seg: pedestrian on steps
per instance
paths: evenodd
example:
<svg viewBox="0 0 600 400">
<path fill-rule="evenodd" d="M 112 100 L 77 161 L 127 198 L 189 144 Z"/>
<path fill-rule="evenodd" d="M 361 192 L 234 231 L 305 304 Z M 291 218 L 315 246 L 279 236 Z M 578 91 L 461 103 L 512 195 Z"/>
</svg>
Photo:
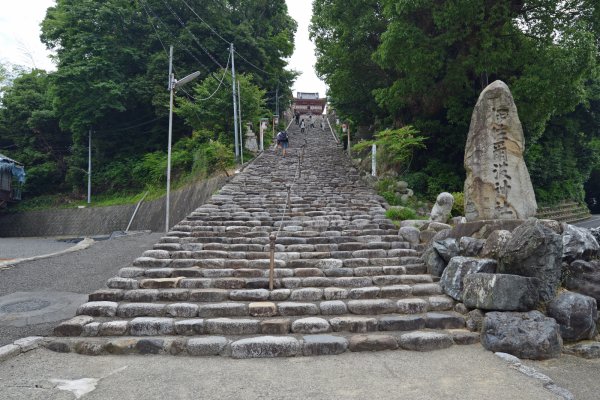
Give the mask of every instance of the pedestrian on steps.
<svg viewBox="0 0 600 400">
<path fill-rule="evenodd" d="M 303 133 L 305 132 L 305 122 L 303 118 L 300 123 L 300 132 Z"/>
<path fill-rule="evenodd" d="M 289 140 L 288 135 L 286 131 L 280 131 L 277 135 L 276 137 L 277 141 L 277 146 L 281 148 L 283 157 L 287 156 L 286 155 L 286 148 L 287 150 L 289 144 Z"/>
<path fill-rule="evenodd" d="M 322 117 L 320 121 L 320 126 L 322 131 L 325 131 L 324 117 Z"/>
</svg>

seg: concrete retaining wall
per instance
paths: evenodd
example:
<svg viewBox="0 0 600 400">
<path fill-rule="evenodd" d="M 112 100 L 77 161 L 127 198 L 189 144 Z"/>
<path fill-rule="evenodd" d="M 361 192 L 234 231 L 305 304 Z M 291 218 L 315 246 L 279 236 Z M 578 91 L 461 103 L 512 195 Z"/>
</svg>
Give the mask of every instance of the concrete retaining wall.
<svg viewBox="0 0 600 400">
<path fill-rule="evenodd" d="M 3 215 L 0 216 L 0 237 L 65 236 L 74 235 L 78 236 L 106 234 L 120 230 L 125 230 L 134 211 L 136 205 L 119 205 L 121 206 L 98 207 L 78 209 L 64 209 L 37 211 Z M 170 225 L 172 226 L 184 218 L 191 212 L 206 202 L 214 192 L 222 187 L 228 179 L 224 176 L 218 176 L 184 188 L 171 193 L 171 206 Z M 165 230 L 165 197 L 152 201 L 142 203 L 129 230 L 150 230 L 159 232 Z"/>
</svg>

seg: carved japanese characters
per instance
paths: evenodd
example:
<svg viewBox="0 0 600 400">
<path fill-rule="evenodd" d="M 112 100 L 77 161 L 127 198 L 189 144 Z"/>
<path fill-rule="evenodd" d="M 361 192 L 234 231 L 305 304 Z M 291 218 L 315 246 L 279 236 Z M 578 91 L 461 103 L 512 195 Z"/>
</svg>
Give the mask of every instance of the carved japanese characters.
<svg viewBox="0 0 600 400">
<path fill-rule="evenodd" d="M 480 95 L 473 112 L 465 150 L 464 165 L 467 173 L 464 188 L 465 216 L 468 221 L 495 219 L 525 219 L 536 214 L 537 206 L 533 189 L 528 171 L 523 158 L 524 146 L 524 138 L 522 128 L 513 98 L 506 84 L 498 80 L 487 86 Z"/>
</svg>

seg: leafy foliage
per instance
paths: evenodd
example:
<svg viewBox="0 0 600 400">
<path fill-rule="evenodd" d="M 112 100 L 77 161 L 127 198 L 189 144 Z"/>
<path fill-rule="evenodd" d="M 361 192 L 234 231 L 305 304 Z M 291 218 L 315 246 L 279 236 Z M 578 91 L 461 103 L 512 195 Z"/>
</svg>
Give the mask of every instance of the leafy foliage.
<svg viewBox="0 0 600 400">
<path fill-rule="evenodd" d="M 374 143 L 377 147 L 377 162 L 383 171 L 392 170 L 398 171 L 405 168 L 412 155 L 414 149 L 425 147 L 423 143 L 426 138 L 418 135 L 420 133 L 410 125 L 399 129 L 387 129 L 376 134 L 374 140 L 368 140 L 362 141 L 353 146 L 353 150 L 357 152 L 371 148 Z"/>
<path fill-rule="evenodd" d="M 388 209 L 385 214 L 387 218 L 392 220 L 399 221 L 417 219 L 418 217 L 416 213 L 413 209 L 406 207 L 393 207 Z"/>
<path fill-rule="evenodd" d="M 235 44 L 236 70 L 242 89 L 242 115 L 245 121 L 253 121 L 268 108 L 274 109 L 274 93 L 278 90 L 283 104 L 292 97 L 289 89 L 297 73 L 284 69 L 293 51 L 293 37 L 297 24 L 288 14 L 285 0 L 232 0 L 169 2 L 162 0 L 57 0 L 55 6 L 49 8 L 41 25 L 41 39 L 56 55 L 57 71 L 50 73 L 39 71 L 23 71 L 6 64 L 1 64 L 2 103 L 0 109 L 0 147 L 2 151 L 24 163 L 29 174 L 24 196 L 70 191 L 77 197 L 86 189 L 88 157 L 88 132 L 92 129 L 93 192 L 130 192 L 165 181 L 169 94 L 166 89 L 168 58 L 166 43 L 174 46 L 174 71 L 177 78 L 199 69 L 203 83 L 196 91 L 186 87 L 201 100 L 207 90 L 214 91 L 229 56 L 229 41 Z M 183 91 L 178 92 L 175 102 L 178 112 L 173 121 L 173 177 L 179 179 L 193 171 L 202 174 L 227 168 L 230 164 L 233 134 L 231 80 L 228 73 L 217 95 L 209 101 L 194 101 Z"/>
<path fill-rule="evenodd" d="M 581 198 L 583 184 L 589 177 L 591 158 L 573 159 L 569 154 L 576 154 L 599 134 L 594 102 L 599 94 L 598 62 L 600 42 L 600 3 L 589 0 L 560 1 L 556 0 L 502 0 L 493 2 L 481 0 L 440 1 L 436 0 L 406 1 L 389 0 L 373 1 L 316 0 L 311 29 L 318 55 L 317 69 L 330 88 L 330 95 L 340 114 L 354 118 L 362 125 L 403 127 L 410 124 L 420 131 L 427 132 L 426 151 L 418 148 L 406 178 L 414 189 L 420 188 L 429 197 L 439 190 L 460 191 L 464 179 L 463 154 L 472 109 L 482 89 L 497 78 L 505 81 L 511 89 L 520 112 L 527 142 L 527 160 L 538 197 L 552 201 L 562 197 Z M 558 157 L 557 142 L 569 147 L 566 157 Z M 538 156 L 542 154 L 556 155 L 548 158 Z M 556 126 L 565 128 L 559 135 Z"/>
</svg>

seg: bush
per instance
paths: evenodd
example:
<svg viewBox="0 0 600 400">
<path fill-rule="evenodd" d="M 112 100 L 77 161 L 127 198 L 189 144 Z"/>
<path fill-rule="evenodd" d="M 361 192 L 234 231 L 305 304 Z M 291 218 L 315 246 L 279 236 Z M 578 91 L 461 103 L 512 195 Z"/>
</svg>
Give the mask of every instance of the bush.
<svg viewBox="0 0 600 400">
<path fill-rule="evenodd" d="M 410 208 L 406 207 L 394 207 L 389 209 L 385 212 L 386 217 L 392 220 L 399 221 L 407 220 L 418 219 L 416 211 Z"/>
<path fill-rule="evenodd" d="M 462 192 L 455 192 L 451 193 L 454 198 L 454 202 L 452 208 L 451 213 L 451 217 L 464 216 L 464 193 Z"/>
</svg>

